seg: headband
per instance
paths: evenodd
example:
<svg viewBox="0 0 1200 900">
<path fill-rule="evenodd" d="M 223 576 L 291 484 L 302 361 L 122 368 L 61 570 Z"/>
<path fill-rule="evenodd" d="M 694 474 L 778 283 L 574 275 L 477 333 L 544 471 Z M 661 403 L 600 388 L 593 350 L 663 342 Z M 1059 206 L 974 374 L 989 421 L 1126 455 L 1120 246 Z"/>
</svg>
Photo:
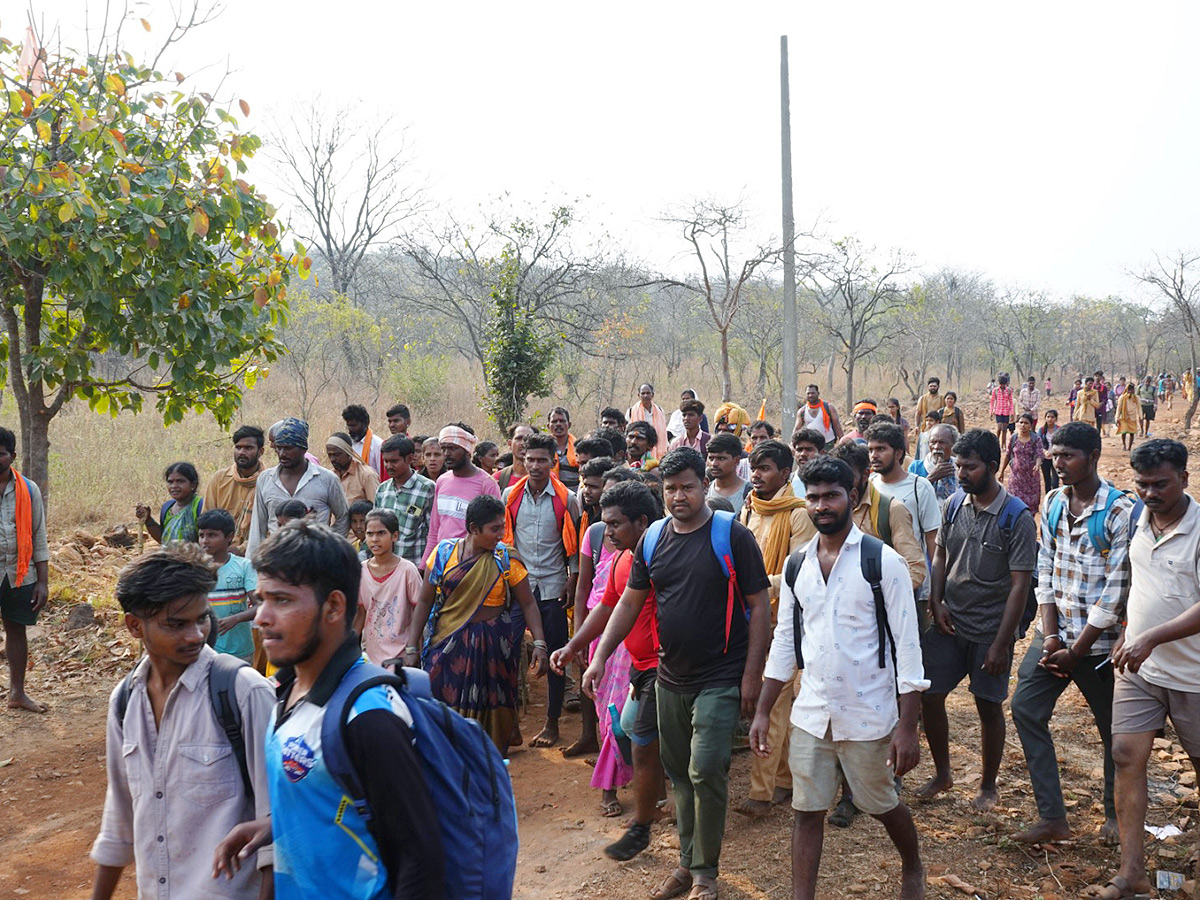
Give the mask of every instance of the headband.
<svg viewBox="0 0 1200 900">
<path fill-rule="evenodd" d="M 333 447 L 345 453 L 354 459 L 355 454 L 351 445 L 343 438 L 334 435 L 328 438 L 326 442 L 326 447 Z"/>
<path fill-rule="evenodd" d="M 439 443 L 448 443 L 462 448 L 469 453 L 473 451 L 477 440 L 476 436 L 457 426 L 450 425 L 445 427 L 439 432 L 438 439 Z"/>
<path fill-rule="evenodd" d="M 853 412 L 856 413 L 863 411 L 868 411 L 872 413 L 877 413 L 877 408 L 875 404 L 867 401 L 863 401 L 854 405 Z"/>
<path fill-rule="evenodd" d="M 276 446 L 294 446 L 304 448 L 308 448 L 309 426 L 305 421 L 295 417 L 289 417 L 274 425 L 274 437 Z"/>
</svg>

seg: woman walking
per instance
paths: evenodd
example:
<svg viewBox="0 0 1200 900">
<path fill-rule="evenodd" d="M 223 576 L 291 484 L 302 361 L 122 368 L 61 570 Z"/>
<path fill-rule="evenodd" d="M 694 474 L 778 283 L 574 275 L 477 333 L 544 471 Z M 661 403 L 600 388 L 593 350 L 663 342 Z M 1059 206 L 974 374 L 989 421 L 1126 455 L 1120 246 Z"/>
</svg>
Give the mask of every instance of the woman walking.
<svg viewBox="0 0 1200 900">
<path fill-rule="evenodd" d="M 1034 430 L 1034 419 L 1029 413 L 1023 413 L 1016 419 L 1016 432 L 1011 438 L 997 478 L 1002 480 L 1006 470 L 1011 468 L 1009 480 L 1006 486 L 1009 492 L 1023 501 L 1033 514 L 1039 508 L 1041 496 L 1040 464 L 1045 454 L 1041 438 Z"/>
<path fill-rule="evenodd" d="M 1046 494 L 1059 486 L 1059 477 L 1054 467 L 1050 452 L 1053 435 L 1058 429 L 1058 411 L 1054 408 L 1045 412 L 1042 426 L 1037 431 L 1043 445 L 1043 451 L 1041 463 L 1041 470 Z"/>
<path fill-rule="evenodd" d="M 1117 432 L 1120 437 L 1123 449 L 1131 451 L 1133 448 L 1134 440 L 1139 428 L 1140 408 L 1139 400 L 1132 386 L 1128 386 L 1121 394 L 1117 402 Z"/>
</svg>

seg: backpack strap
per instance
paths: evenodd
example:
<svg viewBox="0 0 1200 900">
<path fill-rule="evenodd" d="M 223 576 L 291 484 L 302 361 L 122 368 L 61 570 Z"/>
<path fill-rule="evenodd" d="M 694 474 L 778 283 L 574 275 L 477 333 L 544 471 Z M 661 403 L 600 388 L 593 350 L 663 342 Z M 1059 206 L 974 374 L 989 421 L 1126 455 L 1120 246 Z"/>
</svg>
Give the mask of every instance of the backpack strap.
<svg viewBox="0 0 1200 900">
<path fill-rule="evenodd" d="M 725 622 L 725 652 L 727 652 L 731 635 L 735 598 L 740 598 L 741 594 L 737 579 L 737 575 L 732 553 L 731 538 L 732 525 L 736 515 L 723 511 L 715 511 L 712 516 L 711 535 L 711 542 L 713 550 L 727 579 L 727 602 Z M 744 612 L 746 602 L 741 597 Z"/>
<path fill-rule="evenodd" d="M 860 569 L 872 592 L 879 639 L 878 658 L 880 670 L 886 668 L 887 648 L 890 645 L 893 662 L 895 666 L 895 641 L 887 616 L 882 587 L 882 565 L 883 541 L 863 533 L 860 548 Z"/>
<path fill-rule="evenodd" d="M 236 683 L 239 670 L 249 664 L 242 659 L 219 652 L 213 660 L 209 675 L 209 689 L 212 706 L 218 722 L 230 744 L 238 764 L 247 796 L 254 796 L 254 790 L 248 767 L 246 745 L 243 729 L 242 714 L 237 702 Z"/>
<path fill-rule="evenodd" d="M 649 525 L 642 538 L 643 556 L 648 574 L 652 564 L 652 560 L 664 527 L 670 519 L 670 517 L 657 520 Z"/>
<path fill-rule="evenodd" d="M 793 610 L 792 608 L 794 650 L 797 668 L 802 671 L 804 667 L 802 648 L 802 608 L 798 597 L 795 593 L 795 582 L 806 558 L 806 550 L 798 549 L 789 555 L 784 566 L 784 580 L 793 595 Z"/>
<path fill-rule="evenodd" d="M 1094 511 L 1088 518 L 1088 535 L 1093 547 L 1099 551 L 1102 557 L 1107 557 L 1111 547 L 1106 532 L 1107 517 L 1117 499 L 1124 495 L 1109 482 L 1107 496 L 1102 508 Z"/>
<path fill-rule="evenodd" d="M 132 682 L 134 673 L 137 667 L 135 663 L 134 670 L 131 670 L 123 679 L 120 683 L 115 699 L 117 718 L 122 724 L 126 714 L 132 690 Z"/>
<path fill-rule="evenodd" d="M 1133 507 L 1130 514 L 1129 539 L 1131 541 L 1137 530 L 1141 515 L 1145 507 L 1144 502 L 1136 495 L 1131 498 L 1133 501 Z"/>
<path fill-rule="evenodd" d="M 1028 510 L 1027 505 L 1017 496 L 1010 494 L 1001 510 L 999 518 L 999 529 L 1005 533 L 1006 540 L 1013 529 L 1017 520 L 1023 512 Z"/>
<path fill-rule="evenodd" d="M 1056 540 L 1057 533 L 1065 505 L 1064 486 L 1056 489 L 1047 497 L 1045 522 L 1048 529 L 1052 542 Z"/>
<path fill-rule="evenodd" d="M 948 499 L 945 511 L 945 523 L 950 525 L 954 521 L 966 498 L 965 492 L 960 488 Z"/>
</svg>

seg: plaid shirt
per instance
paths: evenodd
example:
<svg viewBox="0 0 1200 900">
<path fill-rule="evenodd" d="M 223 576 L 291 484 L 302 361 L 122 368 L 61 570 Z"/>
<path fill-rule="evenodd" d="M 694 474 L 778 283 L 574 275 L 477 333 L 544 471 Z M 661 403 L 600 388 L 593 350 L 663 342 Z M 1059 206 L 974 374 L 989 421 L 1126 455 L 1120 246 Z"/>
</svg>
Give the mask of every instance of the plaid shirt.
<svg viewBox="0 0 1200 900">
<path fill-rule="evenodd" d="M 1090 624 L 1102 630 L 1088 655 L 1108 655 L 1117 640 L 1130 589 L 1128 550 L 1132 502 L 1123 495 L 1114 500 L 1103 529 L 1111 550 L 1105 558 L 1093 545 L 1088 535 L 1088 521 L 1092 513 L 1103 508 L 1112 486 L 1103 481 L 1093 502 L 1072 525 L 1070 514 L 1068 487 L 1049 493 L 1041 505 L 1040 544 L 1037 569 L 1038 581 L 1036 592 L 1039 606 L 1054 604 L 1058 610 L 1058 628 L 1068 646 L 1077 639 L 1086 625 Z M 1064 506 L 1055 534 L 1051 533 L 1048 521 L 1050 499 L 1061 493 Z"/>
<path fill-rule="evenodd" d="M 423 553 L 427 540 L 435 487 L 435 482 L 413 471 L 407 482 L 399 488 L 395 487 L 394 479 L 389 478 L 380 485 L 375 494 L 374 507 L 394 511 L 399 521 L 399 538 L 395 550 L 398 555 L 422 568 L 424 563 Z"/>
<path fill-rule="evenodd" d="M 991 395 L 990 404 L 990 411 L 992 415 L 1007 416 L 1012 416 L 1014 412 L 1014 403 L 1013 392 L 1011 388 L 1006 386 L 997 386 Z"/>
</svg>

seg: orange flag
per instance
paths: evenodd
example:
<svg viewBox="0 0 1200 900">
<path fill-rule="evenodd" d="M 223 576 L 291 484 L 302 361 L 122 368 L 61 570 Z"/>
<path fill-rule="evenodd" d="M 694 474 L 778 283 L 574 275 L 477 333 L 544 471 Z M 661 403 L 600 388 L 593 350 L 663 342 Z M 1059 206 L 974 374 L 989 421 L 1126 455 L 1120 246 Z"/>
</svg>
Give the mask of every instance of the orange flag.
<svg viewBox="0 0 1200 900">
<path fill-rule="evenodd" d="M 766 399 L 764 398 L 761 405 L 758 415 L 757 419 L 765 421 L 766 417 Z"/>
</svg>

